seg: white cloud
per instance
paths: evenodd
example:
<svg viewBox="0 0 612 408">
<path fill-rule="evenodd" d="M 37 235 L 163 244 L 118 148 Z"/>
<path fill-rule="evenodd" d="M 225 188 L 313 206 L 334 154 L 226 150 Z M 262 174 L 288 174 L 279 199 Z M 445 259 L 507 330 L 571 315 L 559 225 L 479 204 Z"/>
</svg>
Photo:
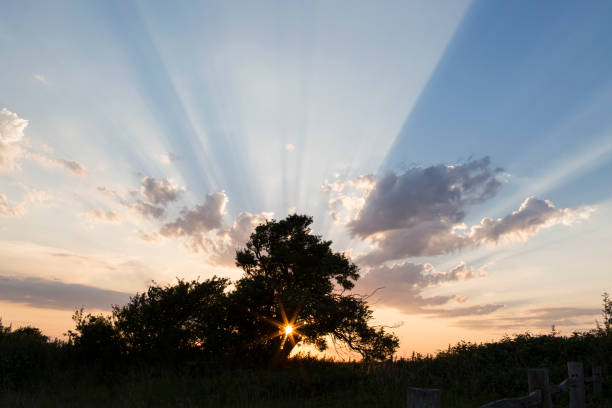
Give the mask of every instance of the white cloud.
<svg viewBox="0 0 612 408">
<path fill-rule="evenodd" d="M 372 175 L 364 175 L 348 180 L 344 180 L 338 179 L 339 175 L 337 173 L 333 181 L 326 180 L 321 187 L 322 192 L 329 194 L 328 205 L 330 215 L 336 223 L 346 224 L 354 220 L 365 205 L 367 197 L 376 185 L 376 178 Z"/>
<path fill-rule="evenodd" d="M 23 152 L 21 144 L 24 138 L 24 130 L 28 125 L 28 121 L 20 117 L 15 113 L 9 111 L 4 107 L 0 112 L 0 170 L 16 170 L 20 169 L 17 160 L 21 157 Z"/>
<path fill-rule="evenodd" d="M 41 191 L 32 189 L 24 185 L 20 185 L 26 192 L 25 196 L 21 202 L 17 204 L 11 204 L 4 194 L 0 194 L 0 216 L 9 217 L 22 217 L 27 213 L 28 207 L 37 206 L 45 202 L 49 201 L 50 197 L 48 193 Z"/>
<path fill-rule="evenodd" d="M 35 74 L 34 73 L 33 78 L 40 82 L 44 84 L 48 84 L 48 82 L 45 76 L 41 74 Z"/>
<path fill-rule="evenodd" d="M 69 171 L 74 174 L 82 176 L 87 173 L 85 166 L 77 161 L 60 158 L 51 158 L 45 155 L 28 150 L 24 146 L 25 139 L 24 130 L 28 125 L 29 121 L 19 117 L 18 115 L 3 108 L 0 112 L 0 170 L 21 170 L 18 159 L 23 158 L 35 161 L 40 164 L 52 167 L 61 167 Z M 44 143 L 41 148 L 48 154 L 53 152 L 53 149 Z"/>
<path fill-rule="evenodd" d="M 242 249 L 249 239 L 256 226 L 263 223 L 272 217 L 273 213 L 266 213 L 252 214 L 248 212 L 242 212 L 236 218 L 233 223 L 231 228 L 227 229 L 217 236 L 217 244 L 212 248 L 212 252 L 210 260 L 213 264 L 231 266 L 235 265 L 235 254 L 237 249 Z"/>
<path fill-rule="evenodd" d="M 84 218 L 88 224 L 108 223 L 116 223 L 120 222 L 120 216 L 116 212 L 109 210 L 95 209 L 80 214 L 80 216 Z"/>
<path fill-rule="evenodd" d="M 4 194 L 0 194 L 0 216 L 9 217 L 21 217 L 25 214 L 25 210 L 22 205 L 12 205 Z"/>
<path fill-rule="evenodd" d="M 589 206 L 584 206 L 573 208 L 558 209 L 548 200 L 542 200 L 535 197 L 529 197 L 522 204 L 519 209 L 504 217 L 496 219 L 484 218 L 480 223 L 472 228 L 469 238 L 476 243 L 486 242 L 495 244 L 502 237 L 512 240 L 517 240 L 524 241 L 537 233 L 540 229 L 552 226 L 558 224 L 571 225 L 578 220 L 588 219 L 594 208 Z"/>
<path fill-rule="evenodd" d="M 74 160 L 60 159 L 51 158 L 46 155 L 39 153 L 31 151 L 24 151 L 23 156 L 28 159 L 36 162 L 41 165 L 49 167 L 62 168 L 74 174 L 79 176 L 83 176 L 87 174 L 87 170 L 84 165 Z M 45 144 L 43 150 L 47 151 L 51 148 Z"/>
<path fill-rule="evenodd" d="M 292 144 L 286 144 L 285 146 L 285 150 L 288 151 L 293 151 L 295 150 L 295 146 Z"/>
<path fill-rule="evenodd" d="M 178 160 L 179 160 L 179 156 L 172 153 L 170 153 L 166 154 L 156 155 L 155 157 L 160 163 L 165 164 L 170 164 Z"/>
</svg>

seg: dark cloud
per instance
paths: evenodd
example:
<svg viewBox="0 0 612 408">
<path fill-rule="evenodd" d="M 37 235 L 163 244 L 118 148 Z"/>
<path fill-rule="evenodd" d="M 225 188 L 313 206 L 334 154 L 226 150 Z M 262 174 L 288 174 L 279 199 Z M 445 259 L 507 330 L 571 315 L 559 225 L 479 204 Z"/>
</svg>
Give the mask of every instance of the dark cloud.
<svg viewBox="0 0 612 408">
<path fill-rule="evenodd" d="M 141 200 L 137 200 L 136 202 L 132 203 L 127 203 L 126 206 L 142 215 L 144 217 L 159 219 L 163 218 L 165 215 L 165 210 L 163 207 L 159 207 Z"/>
<path fill-rule="evenodd" d="M 432 256 L 452 252 L 474 243 L 470 238 L 457 233 L 454 229 L 454 225 L 444 220 L 434 220 L 418 224 L 411 228 L 395 230 L 379 234 L 371 239 L 376 249 L 355 259 L 358 263 L 366 265 L 379 265 L 387 261 L 411 257 Z"/>
<path fill-rule="evenodd" d="M 441 219 L 422 222 L 410 228 L 394 230 L 375 235 L 372 240 L 376 248 L 356 260 L 365 265 L 376 265 L 391 260 L 422 256 L 432 256 L 456 251 L 466 247 L 475 247 L 484 243 L 495 244 L 502 238 L 510 240 L 525 240 L 536 234 L 540 229 L 558 224 L 570 225 L 577 220 L 587 218 L 594 208 L 583 206 L 572 208 L 558 209 L 549 200 L 542 200 L 535 197 L 529 197 L 523 203 L 518 210 L 502 218 L 497 219 L 485 218 L 478 224 L 467 231 L 463 231 L 460 226 L 445 219 Z"/>
<path fill-rule="evenodd" d="M 139 190 L 131 191 L 127 194 L 121 194 L 115 191 L 102 186 L 96 188 L 99 192 L 108 196 L 116 200 L 123 206 L 133 211 L 138 213 L 145 218 L 151 218 L 159 220 L 166 216 L 166 208 L 169 203 L 177 200 L 185 189 L 174 184 L 169 179 L 157 180 L 151 177 L 146 176 L 141 179 L 141 185 Z"/>
<path fill-rule="evenodd" d="M 130 294 L 121 292 L 96 288 L 91 286 L 76 284 L 69 284 L 58 281 L 35 278 L 0 277 L 0 300 L 15 303 L 24 303 L 32 307 L 65 310 L 74 310 L 81 307 L 92 309 L 103 309 L 108 310 L 114 304 L 125 304 L 129 299 Z"/>
<path fill-rule="evenodd" d="M 489 157 L 456 165 L 441 165 L 426 167 L 416 167 L 399 174 L 390 173 L 378 180 L 370 175 L 347 180 L 336 179 L 323 185 L 322 191 L 330 195 L 328 203 L 333 220 L 346 224 L 351 236 L 369 240 L 374 246 L 373 250 L 357 258 L 357 262 L 367 266 L 376 266 L 388 261 L 451 253 L 467 247 L 475 247 L 484 243 L 495 244 L 502 238 L 513 240 L 526 240 L 543 228 L 561 223 L 568 225 L 578 219 L 587 218 L 594 209 L 587 207 L 558 209 L 549 201 L 533 197 L 527 198 L 518 210 L 500 219 L 483 218 L 480 223 L 469 229 L 463 222 L 470 208 L 494 197 L 501 186 L 500 175 L 503 169 L 492 167 Z"/>
<path fill-rule="evenodd" d="M 159 180 L 146 176 L 141 181 L 141 186 L 139 192 L 151 202 L 156 205 L 164 205 L 169 202 L 176 201 L 183 189 L 175 185 L 168 179 Z"/>
<path fill-rule="evenodd" d="M 54 161 L 59 165 L 64 167 L 66 169 L 74 174 L 82 176 L 86 174 L 88 172 L 87 171 L 84 165 L 78 162 L 73 160 L 60 159 L 56 159 L 52 161 Z"/>
<path fill-rule="evenodd" d="M 181 214 L 175 221 L 165 224 L 160 230 L 160 234 L 165 237 L 186 237 L 191 239 L 191 247 L 195 252 L 202 250 L 207 253 L 215 242 L 205 236 L 206 233 L 223 227 L 223 216 L 225 212 L 225 207 L 228 200 L 224 191 L 207 194 L 203 203 L 191 209 L 184 209 Z"/>
<path fill-rule="evenodd" d="M 466 211 L 470 206 L 481 203 L 495 196 L 502 183 L 496 178 L 502 169 L 491 169 L 489 157 L 478 160 L 472 160 L 463 164 L 451 166 L 442 164 L 425 168 L 417 167 L 400 174 L 391 173 L 378 180 L 365 202 L 356 219 L 350 221 L 347 225 L 351 235 L 364 238 L 376 233 L 392 230 L 413 228 L 423 223 L 442 222 L 453 225 L 462 222 L 466 215 Z"/>
<path fill-rule="evenodd" d="M 469 316 L 478 316 L 487 315 L 492 313 L 504 307 L 504 304 L 486 304 L 484 305 L 478 305 L 466 307 L 462 307 L 449 309 L 429 309 L 425 312 L 433 317 L 444 318 L 449 318 Z M 454 300 L 460 301 L 461 298 Z"/>
</svg>

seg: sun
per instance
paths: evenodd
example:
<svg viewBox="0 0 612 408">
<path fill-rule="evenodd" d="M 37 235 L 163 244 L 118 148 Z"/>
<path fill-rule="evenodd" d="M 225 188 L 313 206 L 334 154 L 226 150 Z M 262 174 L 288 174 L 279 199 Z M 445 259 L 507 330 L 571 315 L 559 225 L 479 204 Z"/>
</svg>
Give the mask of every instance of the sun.
<svg viewBox="0 0 612 408">
<path fill-rule="evenodd" d="M 293 331 L 293 327 L 290 325 L 286 325 L 285 328 L 285 333 L 286 335 L 290 335 Z"/>
</svg>

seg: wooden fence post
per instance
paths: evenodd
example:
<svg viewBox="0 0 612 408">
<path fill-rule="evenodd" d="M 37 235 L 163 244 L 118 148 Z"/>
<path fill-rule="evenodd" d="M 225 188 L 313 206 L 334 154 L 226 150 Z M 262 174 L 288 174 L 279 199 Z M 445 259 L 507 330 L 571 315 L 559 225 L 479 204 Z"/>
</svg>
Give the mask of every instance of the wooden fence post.
<svg viewBox="0 0 612 408">
<path fill-rule="evenodd" d="M 603 378 L 602 367 L 600 366 L 594 366 L 593 365 L 592 370 L 593 393 L 596 397 L 602 393 L 602 382 Z"/>
<path fill-rule="evenodd" d="M 541 390 L 542 405 L 540 405 L 544 408 L 552 408 L 551 388 L 550 386 L 548 368 L 542 368 L 538 369 L 528 369 L 528 380 L 529 394 L 537 390 Z"/>
<path fill-rule="evenodd" d="M 583 362 L 567 362 L 568 369 L 569 385 L 569 408 L 586 408 L 584 378 Z"/>
<path fill-rule="evenodd" d="M 435 389 L 415 388 L 409 387 L 408 389 L 407 408 L 440 408 L 441 400 L 441 389 Z"/>
</svg>

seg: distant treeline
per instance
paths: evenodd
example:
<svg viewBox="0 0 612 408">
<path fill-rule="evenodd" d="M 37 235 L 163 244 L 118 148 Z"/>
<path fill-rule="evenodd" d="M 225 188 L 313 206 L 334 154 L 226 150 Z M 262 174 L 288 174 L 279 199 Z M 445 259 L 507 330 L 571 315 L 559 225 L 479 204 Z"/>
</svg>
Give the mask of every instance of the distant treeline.
<svg viewBox="0 0 612 408">
<path fill-rule="evenodd" d="M 263 366 L 257 355 L 251 359 L 174 353 L 152 360 L 148 354 L 127 353 L 109 340 L 115 333 L 108 320 L 85 316 L 80 312 L 76 314 L 77 331 L 72 333 L 69 341 L 51 341 L 36 328 L 29 327 L 14 329 L 0 325 L 0 406 L 114 406 L 118 407 L 149 406 L 247 406 L 252 407 L 297 406 L 405 406 L 406 386 L 443 388 L 443 406 L 472 407 L 499 398 L 523 394 L 527 387 L 526 368 L 545 367 L 551 369 L 551 381 L 558 383 L 567 377 L 566 361 L 582 361 L 588 374 L 592 365 L 604 366 L 604 395 L 598 400 L 588 402 L 590 407 L 611 407 L 610 374 L 612 363 L 612 303 L 605 293 L 602 320 L 593 330 L 562 336 L 553 331 L 544 335 L 521 334 L 506 337 L 496 342 L 480 344 L 461 342 L 433 355 L 413 354 L 410 358 L 381 361 L 341 362 L 302 356 L 289 359 L 283 367 Z M 560 394 L 555 402 L 556 407 L 568 406 Z M 93 330 L 87 334 L 83 327 Z"/>
</svg>

